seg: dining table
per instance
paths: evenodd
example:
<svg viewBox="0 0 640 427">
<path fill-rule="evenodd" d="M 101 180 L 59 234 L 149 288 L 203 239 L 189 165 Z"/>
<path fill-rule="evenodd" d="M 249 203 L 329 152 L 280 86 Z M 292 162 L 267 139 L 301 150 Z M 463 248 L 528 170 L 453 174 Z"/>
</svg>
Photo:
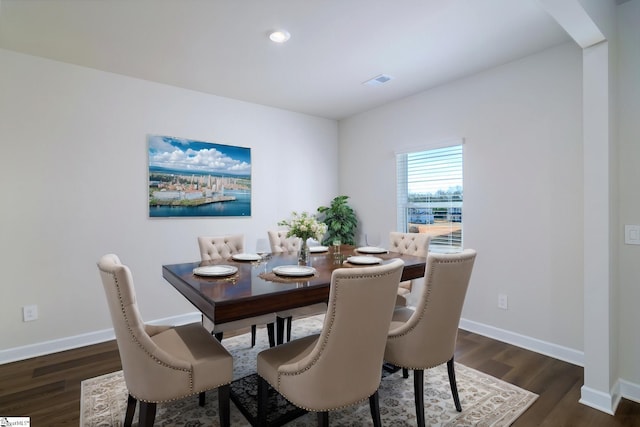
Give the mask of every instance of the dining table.
<svg viewBox="0 0 640 427">
<path fill-rule="evenodd" d="M 405 261 L 401 281 L 420 278 L 425 275 L 426 258 L 385 251 L 383 253 L 363 254 L 353 245 L 341 245 L 338 254 L 332 248 L 319 252 L 311 252 L 308 264 L 315 272 L 307 276 L 286 277 L 273 273 L 284 267 L 297 265 L 298 254 L 294 252 L 286 252 L 236 259 L 231 257 L 217 260 L 162 265 L 162 276 L 204 315 L 217 324 L 233 321 L 328 301 L 332 272 L 339 268 L 351 268 L 388 263 L 393 259 L 399 258 Z M 231 274 L 209 276 L 193 273 L 196 268 L 216 265 L 230 268 Z M 352 256 L 357 256 L 360 262 L 365 255 L 379 259 L 378 263 L 355 264 L 348 261 Z"/>
<path fill-rule="evenodd" d="M 425 275 L 426 258 L 390 252 L 380 248 L 359 248 L 349 245 L 341 245 L 339 249 L 332 247 L 311 247 L 307 265 L 298 265 L 298 255 L 295 251 L 270 254 L 237 254 L 223 259 L 162 265 L 162 276 L 204 315 L 218 324 L 328 301 L 332 274 L 335 269 L 364 267 L 388 263 L 393 259 L 399 258 L 405 261 L 401 281 L 420 278 Z M 257 373 L 232 381 L 230 392 L 230 398 L 253 427 L 257 425 Z M 298 408 L 284 400 L 280 401 L 274 393 L 271 398 L 270 408 L 279 407 L 268 414 L 268 426 L 275 427 L 281 426 L 305 413 L 304 409 Z M 276 274 L 283 271 L 302 272 L 292 275 Z M 374 249 L 372 253 L 365 253 L 365 249 Z M 215 272 L 208 276 L 207 271 Z"/>
</svg>

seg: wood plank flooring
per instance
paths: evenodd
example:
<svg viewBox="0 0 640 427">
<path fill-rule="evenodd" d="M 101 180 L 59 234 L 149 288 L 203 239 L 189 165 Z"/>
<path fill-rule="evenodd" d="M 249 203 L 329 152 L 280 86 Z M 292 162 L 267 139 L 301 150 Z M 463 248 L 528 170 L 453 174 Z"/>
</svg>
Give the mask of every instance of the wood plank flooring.
<svg viewBox="0 0 640 427">
<path fill-rule="evenodd" d="M 458 337 L 456 361 L 524 388 L 538 394 L 539 398 L 513 425 L 517 427 L 528 426 L 559 427 L 566 426 L 605 427 L 640 427 L 640 403 L 623 399 L 614 417 L 578 403 L 583 382 L 583 368 L 478 335 L 461 330 Z M 30 416 L 32 427 L 79 425 L 80 399 L 80 384 L 82 380 L 121 369 L 117 345 L 113 341 L 23 361 L 0 365 L 0 416 Z M 267 333 L 263 329 L 257 333 Z"/>
</svg>

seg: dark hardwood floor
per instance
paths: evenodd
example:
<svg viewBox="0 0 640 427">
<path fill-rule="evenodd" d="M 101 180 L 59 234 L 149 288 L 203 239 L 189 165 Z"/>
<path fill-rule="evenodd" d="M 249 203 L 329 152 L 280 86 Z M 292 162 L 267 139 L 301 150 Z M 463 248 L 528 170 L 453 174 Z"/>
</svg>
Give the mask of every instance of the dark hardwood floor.
<svg viewBox="0 0 640 427">
<path fill-rule="evenodd" d="M 583 368 L 465 331 L 460 331 L 456 353 L 456 361 L 514 384 L 538 394 L 539 398 L 514 424 L 514 426 L 545 426 L 549 427 L 574 426 L 612 427 L 617 426 L 640 427 L 640 404 L 623 399 L 614 417 L 578 403 L 583 382 Z M 32 427 L 48 426 L 78 425 L 80 408 L 80 384 L 82 380 L 121 369 L 117 346 L 114 341 L 8 364 L 0 365 L 0 416 L 30 416 Z"/>
</svg>

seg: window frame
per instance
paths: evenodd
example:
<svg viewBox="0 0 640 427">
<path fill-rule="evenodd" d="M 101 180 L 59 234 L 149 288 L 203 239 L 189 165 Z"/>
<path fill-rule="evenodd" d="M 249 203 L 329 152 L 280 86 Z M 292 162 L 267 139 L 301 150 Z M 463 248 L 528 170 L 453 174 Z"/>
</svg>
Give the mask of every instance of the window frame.
<svg viewBox="0 0 640 427">
<path fill-rule="evenodd" d="M 396 194 L 397 230 L 401 232 L 410 232 L 410 209 L 426 210 L 426 212 L 418 214 L 425 217 L 425 227 L 435 223 L 437 214 L 433 209 L 437 209 L 440 213 L 444 209 L 446 222 L 449 226 L 451 231 L 448 239 L 431 238 L 430 251 L 447 253 L 463 251 L 463 227 L 464 217 L 463 213 L 464 193 L 464 140 L 460 138 L 427 145 L 396 152 Z M 408 158 L 411 154 L 425 153 L 436 150 L 440 150 L 459 146 L 459 152 L 452 154 L 450 158 L 459 157 L 459 164 L 456 162 L 456 171 L 459 175 L 460 186 L 459 201 L 455 196 L 448 201 L 420 202 L 410 201 L 408 170 L 410 166 Z M 455 223 L 459 223 L 459 238 L 457 238 L 457 229 Z M 437 181 L 437 179 L 426 179 L 425 183 Z"/>
</svg>

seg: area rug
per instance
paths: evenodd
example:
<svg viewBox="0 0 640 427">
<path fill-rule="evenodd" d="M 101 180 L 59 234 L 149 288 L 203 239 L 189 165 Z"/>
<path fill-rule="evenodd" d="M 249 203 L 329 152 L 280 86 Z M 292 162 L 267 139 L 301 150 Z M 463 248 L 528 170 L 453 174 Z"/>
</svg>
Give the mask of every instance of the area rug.
<svg viewBox="0 0 640 427">
<path fill-rule="evenodd" d="M 428 426 L 510 426 L 535 400 L 538 395 L 460 364 L 455 365 L 459 395 L 463 409 L 460 413 L 455 410 L 445 364 L 424 372 L 425 419 Z M 127 390 L 121 371 L 82 381 L 80 426 L 121 426 L 127 403 Z M 412 373 L 408 379 L 403 379 L 400 371 L 392 374 L 383 374 L 379 394 L 382 423 L 387 426 L 416 426 Z M 197 396 L 165 404 L 158 404 L 155 426 L 219 426 L 216 391 L 206 392 L 206 406 L 199 407 Z M 251 395 L 243 392 L 245 386 L 255 378 L 257 353 L 269 347 L 265 329 L 258 330 L 258 338 L 255 348 L 250 348 L 250 334 L 223 339 L 223 345 L 234 355 L 234 381 L 232 391 L 246 399 L 253 399 Z M 361 404 L 330 413 L 329 417 L 331 426 L 372 425 L 368 400 Z M 292 339 L 319 332 L 322 326 L 322 315 L 293 321 Z M 318 425 L 315 413 L 307 413 L 285 425 L 294 427 Z M 251 425 L 232 402 L 231 409 L 231 426 Z M 136 413 L 133 425 L 138 425 Z"/>
</svg>

